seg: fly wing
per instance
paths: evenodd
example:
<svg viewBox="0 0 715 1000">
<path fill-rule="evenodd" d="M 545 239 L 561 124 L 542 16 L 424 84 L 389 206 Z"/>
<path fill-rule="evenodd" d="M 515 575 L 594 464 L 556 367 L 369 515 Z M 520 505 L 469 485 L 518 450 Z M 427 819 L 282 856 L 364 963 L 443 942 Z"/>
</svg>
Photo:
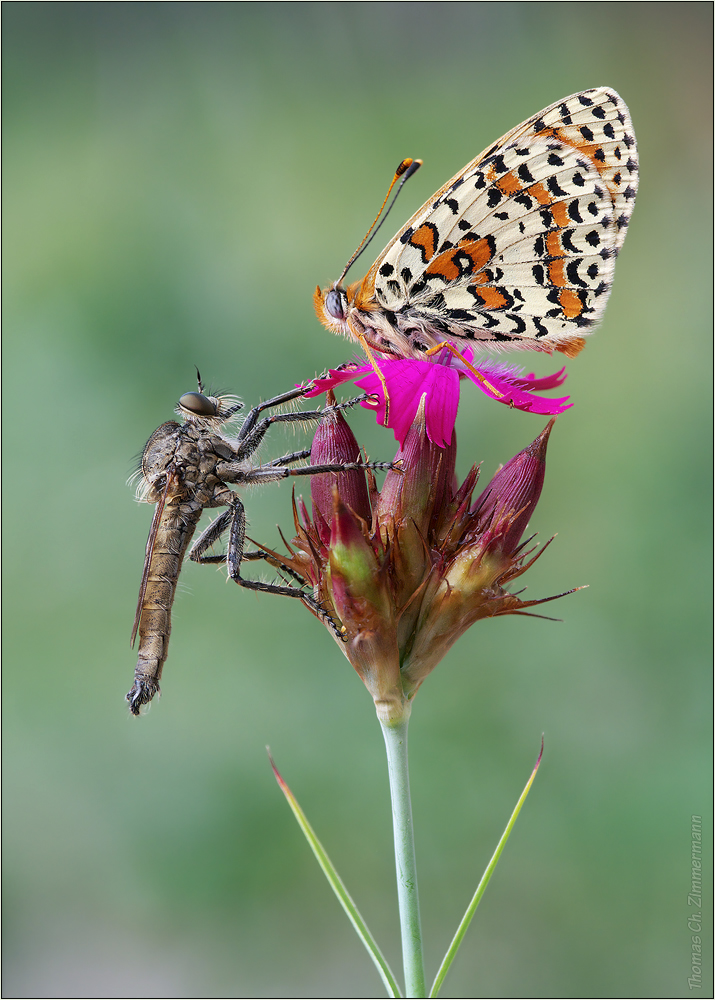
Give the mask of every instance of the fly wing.
<svg viewBox="0 0 715 1000">
<path fill-rule="evenodd" d="M 167 475 L 165 488 L 156 505 L 147 544 L 138 600 L 130 643 L 130 649 L 134 646 L 143 608 L 152 558 L 157 535 L 169 490 L 172 477 Z"/>
</svg>

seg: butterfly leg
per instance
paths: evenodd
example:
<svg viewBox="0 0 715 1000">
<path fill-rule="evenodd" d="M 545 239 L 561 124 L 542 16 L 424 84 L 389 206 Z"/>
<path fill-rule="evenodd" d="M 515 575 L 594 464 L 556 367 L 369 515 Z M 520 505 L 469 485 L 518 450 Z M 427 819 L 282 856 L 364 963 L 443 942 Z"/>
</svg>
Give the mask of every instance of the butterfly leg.
<svg viewBox="0 0 715 1000">
<path fill-rule="evenodd" d="M 384 425 L 388 426 L 390 399 L 385 377 L 378 365 L 376 360 L 363 334 L 351 327 L 351 331 L 356 338 L 360 343 L 366 354 L 371 365 L 381 384 L 383 390 L 385 402 L 384 417 Z"/>
<path fill-rule="evenodd" d="M 431 356 L 439 353 L 442 349 L 446 349 L 455 357 L 460 360 L 477 379 L 497 398 L 502 398 L 505 394 L 494 388 L 489 382 L 486 377 L 468 362 L 454 345 L 449 342 L 442 342 L 429 349 L 424 356 Z"/>
</svg>

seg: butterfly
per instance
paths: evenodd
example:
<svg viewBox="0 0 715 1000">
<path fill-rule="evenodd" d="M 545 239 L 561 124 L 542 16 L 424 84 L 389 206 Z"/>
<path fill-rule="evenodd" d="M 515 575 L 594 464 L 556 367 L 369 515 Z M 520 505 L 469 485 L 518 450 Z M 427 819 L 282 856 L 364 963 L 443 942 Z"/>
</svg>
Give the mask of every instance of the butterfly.
<svg viewBox="0 0 715 1000">
<path fill-rule="evenodd" d="M 342 278 L 368 241 L 366 237 L 335 284 L 314 293 L 314 305 L 319 319 L 330 331 L 359 340 L 379 375 L 372 352 L 403 359 L 435 354 L 446 346 L 456 355 L 467 346 L 500 349 L 527 349 L 576 357 L 603 314 L 613 282 L 615 259 L 624 241 L 638 186 L 638 163 L 636 141 L 628 109 L 618 94 L 607 88 L 595 88 L 566 97 L 523 122 L 486 149 L 436 192 L 391 240 L 363 278 L 343 288 Z M 405 181 L 422 161 L 403 160 L 387 195 L 400 176 Z"/>
</svg>

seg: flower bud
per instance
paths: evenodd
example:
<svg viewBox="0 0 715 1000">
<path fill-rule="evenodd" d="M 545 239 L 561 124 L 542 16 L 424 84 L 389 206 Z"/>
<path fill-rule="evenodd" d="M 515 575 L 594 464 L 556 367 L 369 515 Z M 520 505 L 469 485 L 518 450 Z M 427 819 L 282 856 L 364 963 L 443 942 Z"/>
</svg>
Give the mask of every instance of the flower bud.
<svg viewBox="0 0 715 1000">
<path fill-rule="evenodd" d="M 335 492 L 326 580 L 326 590 L 332 606 L 345 628 L 347 640 L 344 652 L 372 696 L 380 719 L 389 723 L 401 717 L 404 711 L 404 695 L 400 677 L 400 662 L 397 641 L 396 612 L 386 565 L 378 556 L 364 530 L 364 526 L 340 500 L 336 488 Z"/>
<path fill-rule="evenodd" d="M 416 420 L 409 429 L 395 459 L 395 463 L 401 471 L 388 472 L 378 501 L 377 512 L 378 523 L 389 527 L 390 523 L 411 521 L 426 539 L 431 521 L 450 501 L 456 489 L 455 473 L 456 451 L 456 434 L 452 435 L 451 443 L 444 448 L 435 446 L 429 439 L 425 427 L 423 399 L 419 407 Z"/>
<path fill-rule="evenodd" d="M 295 506 L 296 531 L 291 558 L 278 557 L 281 563 L 308 583 L 328 617 L 340 620 L 342 632 L 331 629 L 341 648 L 374 699 L 379 718 L 390 724 L 404 717 L 419 686 L 454 643 L 473 623 L 484 618 L 520 613 L 555 598 L 523 600 L 507 588 L 539 557 L 519 548 L 520 539 L 537 504 L 544 481 L 546 448 L 553 422 L 529 445 L 500 469 L 475 504 L 471 499 L 479 471 L 474 465 L 459 488 L 455 478 L 456 440 L 446 447 L 436 443 L 425 426 L 423 401 L 412 426 L 406 429 L 398 456 L 403 472 L 389 471 L 381 493 L 373 496 L 374 519 L 369 518 L 370 507 L 364 477 L 348 488 L 352 472 L 333 477 L 330 495 L 314 476 L 313 495 L 314 524 Z M 319 443 L 312 454 L 315 462 L 355 459 L 358 449 L 342 417 L 336 413 L 321 425 Z"/>
<path fill-rule="evenodd" d="M 501 468 L 474 504 L 471 510 L 477 515 L 479 528 L 484 537 L 484 542 L 490 549 L 499 548 L 505 555 L 511 555 L 516 549 L 539 500 L 544 482 L 546 453 L 549 436 L 554 423 L 553 418 L 544 430 L 536 439 Z"/>
<path fill-rule="evenodd" d="M 333 490 L 337 488 L 341 501 L 358 516 L 369 522 L 371 518 L 371 513 L 366 478 L 363 470 L 359 469 L 340 473 L 326 473 L 314 475 L 311 480 L 311 490 L 313 518 L 321 542 L 327 545 L 330 539 L 330 525 L 333 513 Z M 352 463 L 360 460 L 360 447 L 341 411 L 328 410 L 319 424 L 314 436 L 311 452 L 311 465 Z M 331 391 L 327 398 L 328 405 L 333 406 L 336 400 Z"/>
</svg>

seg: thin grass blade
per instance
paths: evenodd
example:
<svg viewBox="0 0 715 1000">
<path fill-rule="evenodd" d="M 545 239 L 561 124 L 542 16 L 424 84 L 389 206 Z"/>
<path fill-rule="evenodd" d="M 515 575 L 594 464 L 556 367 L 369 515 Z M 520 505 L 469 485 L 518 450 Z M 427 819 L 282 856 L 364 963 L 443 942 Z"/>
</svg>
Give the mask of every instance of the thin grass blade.
<svg viewBox="0 0 715 1000">
<path fill-rule="evenodd" d="M 390 997 L 401 998 L 402 994 L 391 970 L 351 897 L 293 794 L 278 770 L 267 747 L 269 758 L 275 777 L 291 808 L 309 844 L 329 883 L 373 961 Z"/>
<path fill-rule="evenodd" d="M 429 998 L 436 998 L 482 897 L 512 830 L 538 770 L 543 754 L 544 742 L 542 737 L 541 748 L 535 765 L 531 775 L 512 813 L 504 832 L 491 859 L 443 960 L 429 994 Z"/>
</svg>

